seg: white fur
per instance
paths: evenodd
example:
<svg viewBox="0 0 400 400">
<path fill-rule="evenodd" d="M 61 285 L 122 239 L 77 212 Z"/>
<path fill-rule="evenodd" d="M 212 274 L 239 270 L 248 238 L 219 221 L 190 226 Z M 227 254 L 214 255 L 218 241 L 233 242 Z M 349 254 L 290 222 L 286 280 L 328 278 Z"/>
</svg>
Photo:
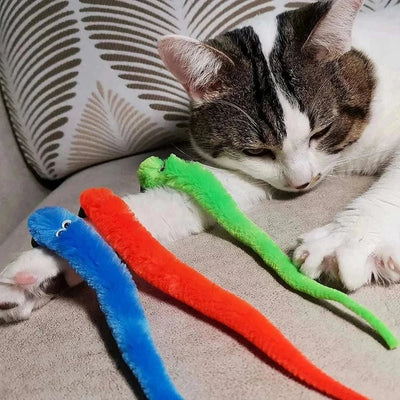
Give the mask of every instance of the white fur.
<svg viewBox="0 0 400 400">
<path fill-rule="evenodd" d="M 282 152 L 276 155 L 275 170 L 272 177 L 268 179 L 265 175 L 262 179 L 278 189 L 289 191 L 312 181 L 321 171 L 317 170 L 316 163 L 311 161 L 309 146 L 309 139 L 311 132 L 308 116 L 300 111 L 299 107 L 289 103 L 289 102 L 276 83 L 274 84 L 277 91 L 277 95 L 283 111 L 284 121 L 287 134 L 283 144 Z M 263 50 L 266 55 L 266 59 L 269 65 L 269 56 L 272 51 L 277 31 L 276 19 L 273 24 L 269 24 L 261 23 L 261 19 L 252 26 L 260 38 Z M 276 171 L 278 165 L 279 170 Z"/>
<path fill-rule="evenodd" d="M 390 166 L 382 177 L 362 196 L 354 201 L 342 212 L 337 215 L 332 223 L 311 232 L 302 237 L 303 244 L 296 249 L 294 256 L 295 261 L 302 265 L 301 271 L 314 278 L 318 278 L 322 272 L 327 272 L 334 277 L 338 277 L 348 289 L 354 290 L 371 281 L 372 277 L 380 280 L 392 282 L 400 280 L 400 150 L 395 156 Z"/>
<path fill-rule="evenodd" d="M 212 219 L 198 207 L 195 201 L 185 194 L 179 192 L 168 188 L 160 188 L 143 193 L 126 196 L 124 199 L 130 207 L 135 213 L 140 222 L 159 240 L 163 243 L 174 241 L 192 234 L 196 234 L 203 231 L 213 223 Z M 252 181 L 240 175 L 207 166 L 219 179 L 238 204 L 241 209 L 246 210 L 254 204 L 266 198 L 268 188 L 256 184 Z"/>
<path fill-rule="evenodd" d="M 0 283 L 0 303 L 17 303 L 18 307 L 8 310 L 0 310 L 0 320 L 10 321 L 27 319 L 33 310 L 42 306 L 48 302 L 53 296 L 48 295 L 40 289 L 40 284 L 62 272 L 67 270 L 70 277 L 74 276 L 72 270 L 64 260 L 45 250 L 40 248 L 36 248 L 23 253 L 13 262 L 6 267 L 0 274 L 0 281 L 5 281 L 12 282 L 15 276 L 20 272 L 28 272 L 36 278 L 36 282 L 32 284 L 23 286 L 23 287 L 16 285 Z M 69 284 L 74 284 L 78 281 L 70 279 Z"/>
<path fill-rule="evenodd" d="M 304 144 L 311 134 L 309 127 L 300 112 L 281 99 L 284 109 L 285 121 L 290 132 L 284 146 L 284 153 L 278 162 L 245 157 L 238 162 L 223 157 L 219 162 L 222 167 L 241 171 L 253 177 L 270 183 L 277 187 L 284 186 L 290 181 L 294 185 L 318 173 L 326 174 L 334 166 L 345 172 L 369 174 L 382 170 L 386 164 L 391 163 L 382 177 L 373 187 L 339 214 L 332 223 L 302 236 L 303 244 L 295 251 L 295 260 L 302 265 L 301 271 L 316 279 L 323 271 L 339 278 L 348 289 L 355 289 L 369 282 L 373 276 L 388 281 L 398 281 L 400 276 L 400 53 L 397 48 L 400 35 L 400 6 L 379 13 L 359 15 L 353 34 L 353 45 L 363 50 L 375 61 L 378 84 L 376 89 L 370 122 L 360 140 L 333 158 L 325 159 L 312 148 L 306 149 Z M 125 199 L 143 224 L 163 243 L 200 232 L 212 223 L 211 219 L 205 216 L 195 203 L 186 196 L 167 189 L 157 189 L 143 194 L 127 196 Z M 33 287 L 20 287 L 8 284 L 0 284 L 0 303 L 13 302 L 18 304 L 18 308 L 0 312 L 0 319 L 15 320 L 28 318 L 32 310 L 44 304 L 50 298 L 34 291 L 40 283 L 61 271 L 70 272 L 62 260 L 38 248 L 23 254 L 0 274 L 0 278 L 12 279 L 18 271 L 27 271 L 36 274 L 38 278 Z M 212 169 L 242 208 L 247 209 L 253 204 L 268 197 L 268 189 L 242 175 L 217 169 Z M 276 27 L 276 22 L 257 17 L 252 24 L 262 41 L 264 51 L 267 56 L 271 50 Z M 307 164 L 298 162 L 300 157 L 309 159 Z"/>
<path fill-rule="evenodd" d="M 314 147 L 310 147 L 310 140 L 311 130 L 309 120 L 306 114 L 301 112 L 298 107 L 291 105 L 282 92 L 278 90 L 278 97 L 283 110 L 284 119 L 287 135 L 284 141 L 281 154 L 278 154 L 279 159 L 282 170 L 283 184 L 282 183 L 277 187 L 283 190 L 288 190 L 295 189 L 304 185 L 308 185 L 312 182 L 316 184 L 316 177 L 323 173 L 319 160 L 329 158 L 324 152 L 316 152 Z M 309 188 L 313 187 L 310 184 Z"/>
</svg>

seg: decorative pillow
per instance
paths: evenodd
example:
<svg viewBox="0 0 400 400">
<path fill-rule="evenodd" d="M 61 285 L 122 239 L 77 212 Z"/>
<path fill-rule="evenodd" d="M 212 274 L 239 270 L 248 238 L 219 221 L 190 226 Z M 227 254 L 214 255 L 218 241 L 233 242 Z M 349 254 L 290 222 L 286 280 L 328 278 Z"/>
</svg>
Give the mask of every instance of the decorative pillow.
<svg viewBox="0 0 400 400">
<path fill-rule="evenodd" d="M 52 180 L 58 179 L 84 167 L 107 160 L 139 152 L 163 145 L 184 134 L 188 117 L 188 99 L 184 90 L 164 67 L 157 54 L 157 41 L 162 35 L 176 33 L 204 39 L 231 29 L 244 20 L 260 13 L 277 12 L 300 6 L 306 2 L 288 2 L 281 0 L 211 0 L 207 1 L 183 0 L 1 0 L 0 5 L 0 82 L 8 111 L 17 140 L 28 164 L 41 178 Z M 366 0 L 365 9 L 373 9 L 397 1 L 393 0 L 376 1 Z"/>
</svg>

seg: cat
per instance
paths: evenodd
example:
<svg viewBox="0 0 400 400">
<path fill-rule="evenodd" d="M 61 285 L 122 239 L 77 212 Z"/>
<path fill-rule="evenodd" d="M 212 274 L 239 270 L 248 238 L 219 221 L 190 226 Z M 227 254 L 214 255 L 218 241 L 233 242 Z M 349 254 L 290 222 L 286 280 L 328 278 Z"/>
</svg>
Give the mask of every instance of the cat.
<svg viewBox="0 0 400 400">
<path fill-rule="evenodd" d="M 234 30 L 204 42 L 172 34 L 159 41 L 159 53 L 166 66 L 182 84 L 192 100 L 190 131 L 190 143 L 244 210 L 267 198 L 271 187 L 281 190 L 300 193 L 312 189 L 335 171 L 360 174 L 382 174 L 373 186 L 335 217 L 331 223 L 302 236 L 293 257 L 301 272 L 315 279 L 325 274 L 340 281 L 348 290 L 355 290 L 376 278 L 392 283 L 400 280 L 400 53 L 398 45 L 400 34 L 400 6 L 376 13 L 358 13 L 363 0 L 323 0 L 273 17 L 261 15 Z M 59 290 L 64 280 L 71 286 L 80 280 L 63 260 L 43 249 L 36 248 L 22 254 L 1 272 L 0 282 L 0 319 L 7 321 L 27 319 L 35 308 L 42 306 Z M 163 243 L 198 233 L 211 225 L 212 221 L 185 195 L 163 188 L 127 196 L 123 198 L 154 236 Z"/>
</svg>

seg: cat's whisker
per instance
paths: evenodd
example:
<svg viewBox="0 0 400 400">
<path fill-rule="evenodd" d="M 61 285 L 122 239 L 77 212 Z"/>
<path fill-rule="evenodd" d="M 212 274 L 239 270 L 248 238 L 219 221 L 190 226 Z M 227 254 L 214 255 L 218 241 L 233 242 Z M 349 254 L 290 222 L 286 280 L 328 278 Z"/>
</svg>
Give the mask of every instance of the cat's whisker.
<svg viewBox="0 0 400 400">
<path fill-rule="evenodd" d="M 240 112 L 245 116 L 249 123 L 251 127 L 253 127 L 258 133 L 262 133 L 262 131 L 261 129 L 254 119 L 245 111 L 240 107 L 233 103 L 229 101 L 223 100 L 217 100 L 216 103 L 219 103 L 224 104 L 230 106 L 234 108 Z"/>
<path fill-rule="evenodd" d="M 174 143 L 173 142 L 173 147 L 185 156 L 185 159 L 192 161 L 195 161 L 192 156 L 191 156 L 180 148 Z"/>
<path fill-rule="evenodd" d="M 337 166 L 352 163 L 355 161 L 362 160 L 379 156 L 386 155 L 393 153 L 393 149 L 385 149 L 387 150 L 375 151 L 369 153 L 365 153 L 361 155 L 355 157 L 351 157 L 341 160 L 338 161 L 334 164 Z"/>
</svg>

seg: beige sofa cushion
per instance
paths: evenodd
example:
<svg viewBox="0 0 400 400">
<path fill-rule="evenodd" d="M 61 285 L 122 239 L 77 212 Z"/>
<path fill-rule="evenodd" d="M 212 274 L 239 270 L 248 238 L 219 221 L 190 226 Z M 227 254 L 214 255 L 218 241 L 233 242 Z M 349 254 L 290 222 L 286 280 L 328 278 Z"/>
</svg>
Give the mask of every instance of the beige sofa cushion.
<svg viewBox="0 0 400 400">
<path fill-rule="evenodd" d="M 208 232 L 173 243 L 169 247 L 176 255 L 212 280 L 250 302 L 272 321 L 297 346 L 317 365 L 335 378 L 372 399 L 389 400 L 398 398 L 398 381 L 400 374 L 400 350 L 388 351 L 372 331 L 355 317 L 333 305 L 312 300 L 289 290 L 271 273 L 263 268 L 262 262 L 249 251 L 236 243 L 218 227 Z M 0 328 L 0 378 L 1 398 L 5 400 L 66 399 L 123 399 L 142 398 L 136 383 L 123 363 L 92 291 L 84 285 L 73 290 L 35 313 L 30 321 Z M 320 399 L 324 397 L 287 376 L 265 357 L 231 332 L 161 294 L 141 280 L 137 280 L 141 297 L 157 344 L 174 381 L 186 400 L 211 400 Z M 302 196 L 267 201 L 255 207 L 248 215 L 287 250 L 294 246 L 298 234 L 328 222 L 341 207 L 368 187 L 373 179 L 364 177 L 340 177 L 329 179 L 313 191 Z M 78 208 L 78 194 L 85 187 L 101 185 L 108 186 L 120 194 L 138 190 L 133 171 L 143 157 L 131 157 L 86 170 L 69 179 L 41 204 L 63 205 L 75 212 Z M 372 310 L 390 326 L 400 338 L 400 286 L 366 287 L 351 296 Z M 14 252 L 30 244 L 25 227 L 21 226 L 0 249 L 0 265 L 11 258 Z"/>
</svg>

